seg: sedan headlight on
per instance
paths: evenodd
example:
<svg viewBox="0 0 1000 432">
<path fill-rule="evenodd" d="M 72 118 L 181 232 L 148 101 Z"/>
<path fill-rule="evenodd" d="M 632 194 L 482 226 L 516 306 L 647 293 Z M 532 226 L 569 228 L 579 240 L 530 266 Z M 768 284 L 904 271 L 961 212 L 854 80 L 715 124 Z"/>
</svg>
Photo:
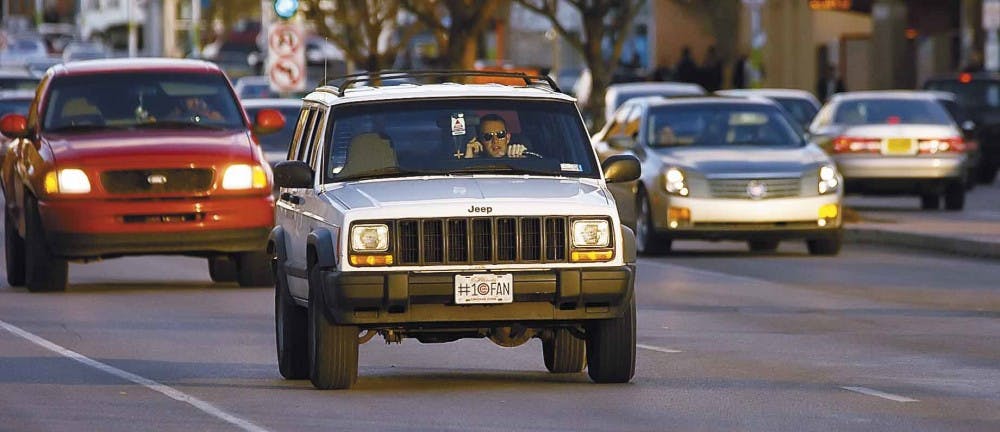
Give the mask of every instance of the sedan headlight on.
<svg viewBox="0 0 1000 432">
<path fill-rule="evenodd" d="M 839 186 L 839 182 L 837 172 L 835 167 L 831 165 L 825 165 L 820 168 L 819 175 L 818 190 L 819 194 L 827 194 L 836 191 Z"/>
<path fill-rule="evenodd" d="M 46 193 L 53 194 L 57 193 L 68 194 L 82 194 L 91 192 L 91 185 L 87 176 L 83 170 L 74 168 L 67 168 L 49 172 L 45 177 L 44 186 Z"/>
<path fill-rule="evenodd" d="M 688 196 L 689 190 L 686 183 L 684 172 L 677 168 L 670 168 L 664 173 L 665 189 L 666 191 L 671 194 L 683 196 Z"/>
<path fill-rule="evenodd" d="M 361 224 L 352 226 L 351 233 L 351 249 L 356 252 L 366 253 L 387 251 L 389 243 L 388 234 L 388 226 L 385 224 Z"/>
<path fill-rule="evenodd" d="M 263 167 L 258 165 L 252 166 L 244 164 L 237 164 L 227 167 L 223 175 L 222 188 L 228 190 L 263 189 L 267 187 L 267 176 Z"/>
<path fill-rule="evenodd" d="M 610 243 L 610 233 L 609 222 L 606 220 L 578 220 L 573 222 L 573 247 L 598 248 L 607 247 Z"/>
</svg>

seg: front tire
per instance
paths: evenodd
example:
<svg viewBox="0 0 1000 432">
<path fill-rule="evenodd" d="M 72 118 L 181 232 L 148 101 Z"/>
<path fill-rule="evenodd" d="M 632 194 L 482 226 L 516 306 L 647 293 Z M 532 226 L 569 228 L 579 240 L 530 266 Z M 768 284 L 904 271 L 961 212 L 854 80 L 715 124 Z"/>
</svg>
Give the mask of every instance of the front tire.
<svg viewBox="0 0 1000 432">
<path fill-rule="evenodd" d="M 940 196 L 935 193 L 925 193 L 921 195 L 921 209 L 926 210 L 937 210 L 940 206 Z"/>
<path fill-rule="evenodd" d="M 25 247 L 24 240 L 19 234 L 12 218 L 5 211 L 5 253 L 6 275 L 8 284 L 12 286 L 23 286 L 25 283 Z"/>
<path fill-rule="evenodd" d="M 667 253 L 671 250 L 672 242 L 670 239 L 666 239 L 656 233 L 655 226 L 652 221 L 651 209 L 647 198 L 644 191 L 640 190 L 637 206 L 636 223 L 636 241 L 637 253 L 645 255 L 654 255 Z"/>
<path fill-rule="evenodd" d="M 829 237 L 825 237 L 807 240 L 807 246 L 808 252 L 812 255 L 833 256 L 839 254 L 842 246 L 842 233 L 838 232 L 837 234 Z"/>
<path fill-rule="evenodd" d="M 635 301 L 634 296 L 629 299 L 622 317 L 603 320 L 599 320 L 589 325 L 587 332 L 586 349 L 586 355 L 588 366 L 588 375 L 595 383 L 624 383 L 630 381 L 634 374 L 636 354 L 636 338 Z"/>
<path fill-rule="evenodd" d="M 273 276 L 270 266 L 270 257 L 265 251 L 255 251 L 253 252 L 243 252 L 235 255 L 237 280 L 241 287 L 253 287 L 270 286 L 274 284 Z"/>
<path fill-rule="evenodd" d="M 296 305 L 287 292 L 280 283 L 275 286 L 275 323 L 277 356 L 280 374 L 285 378 L 291 380 L 297 380 L 309 378 L 310 374 L 309 363 L 309 315 L 307 310 Z M 276 275 L 276 279 L 280 276 Z"/>
<path fill-rule="evenodd" d="M 553 373 L 577 373 L 582 371 L 586 365 L 586 341 L 576 337 L 567 329 L 559 328 L 561 329 L 555 329 L 553 337 L 542 341 L 544 362 L 547 369 Z"/>
<path fill-rule="evenodd" d="M 318 286 L 319 270 L 315 268 L 310 268 L 310 296 L 308 310 L 309 327 L 308 325 L 310 365 L 310 381 L 316 389 L 349 389 L 357 381 L 359 344 L 358 340 L 359 330 L 357 326 L 338 325 L 331 322 L 324 311 L 325 306 Z"/>
<path fill-rule="evenodd" d="M 42 292 L 65 291 L 68 283 L 68 264 L 66 260 L 55 257 L 47 245 L 37 202 L 30 197 L 25 200 L 25 214 L 26 230 L 24 242 L 25 246 L 25 273 L 27 289 L 31 292 Z"/>
</svg>

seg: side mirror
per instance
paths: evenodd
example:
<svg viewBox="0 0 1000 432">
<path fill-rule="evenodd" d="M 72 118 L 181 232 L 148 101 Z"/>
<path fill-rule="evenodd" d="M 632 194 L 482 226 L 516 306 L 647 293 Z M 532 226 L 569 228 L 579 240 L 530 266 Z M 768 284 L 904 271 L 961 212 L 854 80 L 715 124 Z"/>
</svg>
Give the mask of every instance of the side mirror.
<svg viewBox="0 0 1000 432">
<path fill-rule="evenodd" d="M 260 135 L 273 133 L 282 129 L 286 123 L 284 116 L 278 110 L 272 109 L 262 109 L 256 113 L 254 120 L 254 132 Z"/>
<path fill-rule="evenodd" d="M 0 118 L 0 133 L 11 139 L 26 137 L 29 133 L 27 126 L 27 120 L 25 116 L 18 114 L 9 114 Z"/>
<path fill-rule="evenodd" d="M 616 135 L 611 137 L 607 139 L 608 145 L 616 149 L 626 150 L 634 148 L 635 144 L 635 140 L 629 136 Z"/>
<path fill-rule="evenodd" d="M 639 161 L 635 156 L 628 154 L 620 154 L 608 157 L 602 164 L 602 168 L 607 182 L 612 183 L 627 182 L 635 180 L 639 178 L 641 174 L 641 166 Z"/>
<path fill-rule="evenodd" d="M 278 188 L 309 188 L 313 187 L 314 181 L 314 171 L 308 164 L 302 161 L 294 160 L 279 161 L 273 169 L 275 183 Z"/>
</svg>

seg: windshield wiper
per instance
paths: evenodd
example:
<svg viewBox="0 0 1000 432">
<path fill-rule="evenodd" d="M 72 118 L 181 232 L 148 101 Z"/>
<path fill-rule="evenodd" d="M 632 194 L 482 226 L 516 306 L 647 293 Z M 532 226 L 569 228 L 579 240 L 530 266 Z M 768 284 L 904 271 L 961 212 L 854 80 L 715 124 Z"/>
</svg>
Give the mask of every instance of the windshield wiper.
<svg viewBox="0 0 1000 432">
<path fill-rule="evenodd" d="M 48 129 L 44 132 L 53 133 L 78 132 L 85 132 L 120 129 L 120 127 L 100 124 L 79 124 L 77 125 L 66 125 L 54 128 Z"/>
<path fill-rule="evenodd" d="M 510 164 L 504 163 L 491 163 L 487 164 L 469 166 L 451 170 L 450 174 L 494 173 L 535 175 L 554 176 L 561 176 L 562 174 L 558 173 L 554 173 L 550 170 L 535 169 L 520 167 L 516 167 Z"/>
<path fill-rule="evenodd" d="M 137 123 L 130 126 L 134 128 L 157 128 L 178 129 L 194 127 L 202 129 L 219 130 L 225 129 L 226 128 L 220 125 L 215 125 L 185 121 L 171 121 L 161 121 L 142 123 Z"/>
<path fill-rule="evenodd" d="M 355 173 L 350 175 L 334 177 L 337 181 L 358 180 L 377 178 L 401 177 L 422 175 L 435 174 L 442 174 L 436 171 L 409 169 L 404 169 L 393 166 L 387 167 Z"/>
</svg>

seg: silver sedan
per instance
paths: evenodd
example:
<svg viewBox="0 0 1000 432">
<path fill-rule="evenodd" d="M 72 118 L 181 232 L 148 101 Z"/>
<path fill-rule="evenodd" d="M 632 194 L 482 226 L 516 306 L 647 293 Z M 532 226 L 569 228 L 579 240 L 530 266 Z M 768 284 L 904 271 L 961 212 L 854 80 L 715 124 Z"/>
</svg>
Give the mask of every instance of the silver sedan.
<svg viewBox="0 0 1000 432">
<path fill-rule="evenodd" d="M 623 221 L 635 229 L 639 251 L 646 254 L 670 251 L 674 239 L 745 240 L 752 251 L 774 251 L 782 240 L 797 239 L 806 240 L 810 254 L 836 255 L 841 247 L 841 225 L 842 179 L 831 159 L 819 148 L 804 139 L 775 102 L 764 99 L 744 99 L 713 97 L 680 99 L 644 99 L 625 104 L 609 126 L 593 137 L 593 144 L 602 160 L 619 153 L 635 154 L 642 163 L 642 176 L 637 182 L 609 185 Z"/>
</svg>

